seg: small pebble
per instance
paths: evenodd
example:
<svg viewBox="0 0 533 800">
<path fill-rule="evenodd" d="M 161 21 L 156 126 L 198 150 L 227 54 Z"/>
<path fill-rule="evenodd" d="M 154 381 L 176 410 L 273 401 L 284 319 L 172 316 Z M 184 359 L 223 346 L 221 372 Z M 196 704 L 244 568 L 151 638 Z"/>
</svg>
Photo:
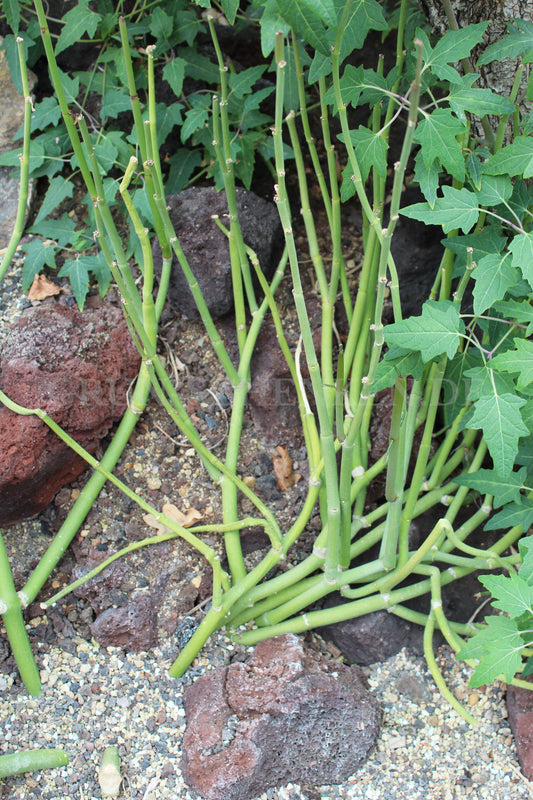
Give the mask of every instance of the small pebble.
<svg viewBox="0 0 533 800">
<path fill-rule="evenodd" d="M 489 773 L 485 771 L 481 771 L 477 772 L 472 772 L 472 779 L 474 784 L 481 785 L 485 784 L 489 781 L 490 777 Z"/>
<path fill-rule="evenodd" d="M 396 682 L 396 687 L 401 694 L 416 702 L 427 701 L 432 697 L 425 679 L 405 673 L 400 676 Z"/>
</svg>

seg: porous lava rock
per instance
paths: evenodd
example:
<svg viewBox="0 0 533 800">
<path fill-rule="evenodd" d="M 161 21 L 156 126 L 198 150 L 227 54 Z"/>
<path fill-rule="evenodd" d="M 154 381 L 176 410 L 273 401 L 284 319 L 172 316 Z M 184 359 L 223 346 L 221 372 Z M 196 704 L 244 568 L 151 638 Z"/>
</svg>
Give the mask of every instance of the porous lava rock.
<svg viewBox="0 0 533 800">
<path fill-rule="evenodd" d="M 339 664 L 308 648 L 294 635 L 287 634 L 259 643 L 246 662 L 234 662 L 228 667 L 208 671 L 186 690 L 184 697 L 187 725 L 183 743 L 182 771 L 187 784 L 206 800 L 247 800 L 270 788 L 289 782 L 304 782 L 308 784 L 337 784 L 347 779 L 365 761 L 375 744 L 379 732 L 382 714 L 379 704 L 368 691 L 360 670 Z"/>
<path fill-rule="evenodd" d="M 99 307 L 81 312 L 51 299 L 28 309 L 8 332 L 0 361 L 0 387 L 10 399 L 26 407 L 42 409 L 88 451 L 94 453 L 100 441 L 126 409 L 128 386 L 137 373 L 140 359 L 129 333 L 120 308 L 106 301 Z M 0 526 L 5 526 L 36 515 L 45 508 L 59 489 L 79 475 L 87 464 L 37 417 L 18 415 L 1 405 L 0 413 Z"/>
<path fill-rule="evenodd" d="M 194 187 L 167 198 L 170 218 L 190 267 L 199 285 L 208 308 L 213 317 L 217 318 L 230 312 L 233 307 L 233 297 L 229 243 L 227 238 L 214 221 L 213 216 L 218 216 L 225 227 L 229 228 L 228 206 L 224 192 L 218 193 L 214 187 Z M 270 202 L 245 189 L 237 188 L 236 200 L 240 225 L 245 244 L 254 250 L 267 278 L 272 275 L 281 254 L 284 242 L 281 225 L 276 207 Z M 167 298 L 173 310 L 192 318 L 199 317 L 197 307 L 177 258 L 174 256 Z M 154 243 L 154 261 L 156 272 L 161 271 L 161 255 L 158 243 Z"/>
<path fill-rule="evenodd" d="M 320 633 L 326 640 L 331 641 L 341 652 L 348 663 L 366 666 L 386 659 L 394 655 L 405 647 L 418 654 L 423 653 L 423 628 L 400 618 L 384 610 L 379 610 L 360 617 L 335 623 L 320 629 Z"/>
<path fill-rule="evenodd" d="M 506 700 L 509 723 L 515 742 L 519 761 L 523 774 L 529 781 L 533 780 L 533 691 L 524 688 L 508 685 Z"/>
<path fill-rule="evenodd" d="M 173 636 L 184 618 L 195 605 L 199 594 L 200 579 L 197 560 L 180 548 L 180 542 L 173 541 L 151 546 L 148 560 L 144 548 L 130 555 L 129 559 L 119 559 L 73 591 L 75 595 L 88 601 L 96 618 L 90 623 L 91 636 L 102 646 L 116 646 L 132 652 L 146 651 L 156 645 L 160 638 Z M 72 580 L 77 580 L 91 571 L 112 554 L 108 549 L 101 551 L 91 545 L 89 537 L 76 537 L 72 544 L 72 551 L 77 563 L 70 576 Z M 124 532 L 130 542 L 144 538 L 147 533 L 133 524 L 126 524 Z"/>
<path fill-rule="evenodd" d="M 125 606 L 107 608 L 100 614 L 90 626 L 93 638 L 102 646 L 115 646 L 134 652 L 148 650 L 157 644 L 157 610 L 154 606 L 152 595 L 142 592 L 136 592 Z"/>
</svg>

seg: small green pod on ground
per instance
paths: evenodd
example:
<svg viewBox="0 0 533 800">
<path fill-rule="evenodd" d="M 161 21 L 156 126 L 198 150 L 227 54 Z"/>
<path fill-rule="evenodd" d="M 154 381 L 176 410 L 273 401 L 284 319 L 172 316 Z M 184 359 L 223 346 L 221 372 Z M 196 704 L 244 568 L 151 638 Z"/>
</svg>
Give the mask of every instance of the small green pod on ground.
<svg viewBox="0 0 533 800">
<path fill-rule="evenodd" d="M 103 797 L 115 797 L 119 795 L 122 778 L 120 770 L 120 760 L 117 746 L 108 746 L 103 754 L 98 772 L 98 779 Z"/>
<path fill-rule="evenodd" d="M 37 749 L 7 754 L 0 756 L 0 779 L 10 776 L 38 770 L 55 768 L 68 765 L 69 760 L 69 756 L 65 751 L 58 749 Z"/>
</svg>

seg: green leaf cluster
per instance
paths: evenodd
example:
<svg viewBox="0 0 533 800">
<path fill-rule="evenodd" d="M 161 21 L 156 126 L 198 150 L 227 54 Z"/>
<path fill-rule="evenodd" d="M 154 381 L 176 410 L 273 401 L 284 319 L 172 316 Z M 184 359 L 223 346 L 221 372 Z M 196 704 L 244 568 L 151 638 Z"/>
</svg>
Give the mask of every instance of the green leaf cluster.
<svg viewBox="0 0 533 800">
<path fill-rule="evenodd" d="M 213 178 L 219 189 L 223 183 L 213 143 L 211 99 L 221 80 L 216 60 L 198 45 L 199 36 L 207 34 L 207 25 L 198 7 L 185 0 L 154 0 L 148 14 L 136 6 L 125 16 L 132 49 L 136 85 L 141 103 L 143 118 L 148 119 L 145 47 L 155 42 L 156 82 L 167 98 L 156 105 L 157 136 L 165 172 L 167 193 L 177 193 L 199 177 Z M 131 156 L 137 154 L 138 142 L 132 127 L 131 101 L 118 30 L 118 10 L 112 0 L 80 1 L 63 16 L 55 42 L 55 54 L 68 63 L 67 51 L 81 42 L 91 42 L 95 61 L 86 68 L 73 71 L 60 70 L 60 80 L 72 113 L 84 113 L 90 124 L 92 145 L 103 176 L 124 172 Z M 231 148 L 237 178 L 249 189 L 258 157 L 271 162 L 271 141 L 268 131 L 273 119 L 263 109 L 274 88 L 272 82 L 265 79 L 266 64 L 245 68 L 229 63 L 229 121 L 234 133 Z M 50 95 L 35 103 L 31 117 L 30 175 L 32 179 L 48 179 L 48 187 L 36 224 L 48 216 L 53 228 L 58 206 L 72 195 L 74 185 L 71 179 L 78 169 L 57 99 Z M 32 65 L 42 52 L 39 28 L 27 6 L 19 0 L 10 0 L 3 7 L 7 23 L 14 32 L 4 38 L 3 44 L 13 78 L 21 91 L 18 57 L 15 34 L 22 36 L 28 65 Z M 103 274 L 101 261 L 89 262 L 87 254 L 75 267 L 69 261 L 62 274 L 73 278 L 72 284 L 78 303 L 82 304 L 90 281 L 96 274 L 100 290 L 110 282 Z M 79 244 L 74 235 L 70 241 L 56 246 L 33 244 L 26 269 L 24 284 L 42 269 L 63 256 L 62 246 Z M 223 0 L 221 9 L 228 22 L 237 24 L 238 4 L 233 0 Z M 0 165 L 19 167 L 20 147 L 0 155 Z M 117 183 L 110 178 L 105 178 L 106 198 L 110 204 L 116 203 Z M 88 195 L 84 201 L 88 209 L 89 219 L 93 219 L 92 203 Z M 18 146 L 23 134 L 22 126 L 13 139 Z M 100 97 L 96 109 L 91 99 Z"/>
<path fill-rule="evenodd" d="M 470 682 L 470 686 L 477 687 L 502 677 L 510 683 L 518 672 L 523 677 L 533 674 L 533 656 L 528 649 L 533 641 L 533 536 L 522 538 L 519 544 L 521 564 L 517 572 L 512 571 L 507 575 L 484 575 L 480 580 L 493 597 L 492 606 L 504 614 L 485 617 L 485 624 L 463 647 L 458 654 L 459 658 L 476 661 L 477 665 Z M 530 503 L 529 510 L 531 517 L 532 511 Z"/>
<path fill-rule="evenodd" d="M 481 431 L 492 458 L 494 481 L 489 481 L 485 471 L 460 477 L 469 488 L 501 498 L 493 483 L 520 480 L 515 497 L 505 499 L 499 520 L 521 518 L 518 510 L 528 482 L 522 469 L 516 470 L 533 440 L 532 412 L 533 344 L 528 340 L 533 330 L 531 295 L 533 283 L 533 194 L 528 180 L 533 174 L 533 137 L 516 125 L 516 135 L 504 146 L 500 135 L 496 151 L 472 137 L 471 126 L 486 113 L 501 119 L 502 134 L 510 115 L 519 115 L 510 99 L 476 87 L 477 74 L 459 74 L 454 63 L 469 56 L 472 49 L 481 42 L 486 22 L 458 31 L 449 31 L 433 46 L 423 30 L 416 31 L 422 43 L 423 76 L 428 102 L 414 133 L 416 148 L 414 177 L 426 199 L 400 210 L 405 217 L 441 227 L 447 237 L 442 240 L 447 252 L 443 261 L 448 271 L 453 264 L 453 277 L 464 282 L 461 297 L 453 300 L 451 280 L 440 287 L 440 299 L 425 303 L 421 316 L 400 321 L 386 327 L 383 335 L 390 349 L 376 374 L 376 389 L 393 385 L 397 375 L 416 374 L 411 359 L 416 352 L 424 365 L 439 361 L 445 364 L 444 418 L 448 424 L 463 413 L 461 427 Z M 498 58 L 508 54 L 530 60 L 532 24 L 520 22 L 511 27 Z M 371 82 L 368 76 L 347 68 L 346 90 L 360 101 Z M 478 63 L 484 64 L 496 57 L 497 48 L 490 48 Z M 530 520 L 530 508 L 524 504 L 522 519 L 526 531 Z M 385 94 L 386 76 L 373 81 Z M 373 171 L 379 176 L 381 167 L 377 158 Z"/>
<path fill-rule="evenodd" d="M 59 258 L 64 262 L 57 277 L 68 277 L 78 306 L 82 311 L 92 279 L 96 281 L 100 295 L 104 297 L 111 283 L 111 273 L 102 253 L 95 254 L 93 243 L 81 231 L 77 230 L 74 222 L 66 213 L 59 219 L 46 219 L 44 215 L 39 214 L 29 231 L 36 237 L 21 245 L 25 255 L 22 273 L 22 288 L 24 292 L 28 291 L 36 275 L 40 274 L 45 267 L 56 270 Z M 70 182 L 64 182 L 68 187 Z"/>
</svg>

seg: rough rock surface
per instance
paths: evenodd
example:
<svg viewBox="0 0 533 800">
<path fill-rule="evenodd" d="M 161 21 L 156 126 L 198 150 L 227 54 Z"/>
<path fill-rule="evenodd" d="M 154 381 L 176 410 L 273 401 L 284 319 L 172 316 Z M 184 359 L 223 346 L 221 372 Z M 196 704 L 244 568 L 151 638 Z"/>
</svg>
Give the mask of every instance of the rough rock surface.
<svg viewBox="0 0 533 800">
<path fill-rule="evenodd" d="M 139 369 L 139 356 L 132 342 L 120 308 L 107 303 L 98 308 L 85 310 L 83 314 L 54 300 L 50 300 L 29 309 L 12 327 L 5 342 L 0 362 L 0 387 L 13 401 L 30 408 L 41 408 L 89 452 L 94 452 L 100 441 L 125 411 L 127 388 Z M 60 487 L 71 481 L 84 470 L 86 464 L 36 416 L 20 416 L 1 406 L 0 414 L 0 525 L 7 525 L 33 516 L 46 507 Z"/>
<path fill-rule="evenodd" d="M 119 647 L 136 652 L 150 649 L 156 645 L 158 640 L 156 623 L 157 617 L 157 609 L 153 607 L 153 597 L 140 591 L 133 594 L 131 600 L 126 606 L 118 607 L 111 607 L 102 612 L 91 625 L 91 632 L 95 640 L 103 646 L 111 646 Z"/>
<path fill-rule="evenodd" d="M 509 724 L 513 734 L 520 764 L 524 775 L 529 781 L 533 780 L 533 691 L 519 687 L 509 686 L 507 690 L 507 705 Z"/>
<path fill-rule="evenodd" d="M 376 743 L 381 721 L 381 710 L 376 700 L 367 692 L 364 679 L 358 670 L 327 660 L 321 655 L 305 648 L 296 636 L 288 634 L 261 642 L 247 661 L 233 663 L 229 667 L 207 671 L 183 694 L 188 726 L 184 736 L 182 769 L 186 781 L 193 790 L 208 800 L 245 800 L 259 794 L 269 787 L 300 781 L 310 784 L 335 784 L 343 781 L 363 763 Z"/>
<path fill-rule="evenodd" d="M 198 188 L 194 187 L 166 199 L 171 220 L 190 267 L 197 280 L 210 312 L 216 318 L 228 313 L 233 309 L 233 298 L 228 240 L 211 217 L 217 214 L 224 226 L 229 227 L 228 210 L 224 193 L 218 193 L 214 187 Z M 244 242 L 255 251 L 263 270 L 267 276 L 272 275 L 283 248 L 283 235 L 276 207 L 271 203 L 244 189 L 237 189 L 237 205 Z M 198 316 L 196 305 L 177 259 L 174 258 L 168 294 L 169 301 L 174 310 L 193 318 Z M 161 267 L 161 256 L 159 246 L 154 243 L 154 261 L 157 272 Z"/>
<path fill-rule="evenodd" d="M 365 666 L 384 660 L 397 653 L 404 647 L 408 647 L 411 651 L 419 654 L 423 652 L 423 628 L 400 618 L 386 611 L 376 611 L 361 617 L 340 622 L 320 629 L 320 634 L 326 639 L 333 642 L 349 663 Z"/>
<path fill-rule="evenodd" d="M 114 646 L 135 652 L 149 650 L 162 638 L 175 635 L 180 623 L 195 604 L 200 592 L 200 582 L 197 559 L 176 540 L 150 548 L 148 557 L 146 550 L 141 550 L 126 559 L 119 559 L 108 566 L 102 572 L 74 590 L 75 596 L 87 599 L 96 618 L 90 622 L 90 634 L 101 646 Z M 100 551 L 85 537 L 76 537 L 72 545 L 72 550 L 77 563 L 70 576 L 74 580 L 86 574 L 112 553 L 107 550 Z M 145 538 L 146 531 L 128 522 L 124 527 L 125 540 L 129 542 Z"/>
<path fill-rule="evenodd" d="M 301 426 L 297 397 L 290 371 L 277 342 L 274 324 L 269 317 L 263 324 L 252 359 L 252 384 L 249 395 L 250 411 L 254 425 L 262 441 L 272 445 L 287 444 L 297 446 L 302 443 Z"/>
</svg>

